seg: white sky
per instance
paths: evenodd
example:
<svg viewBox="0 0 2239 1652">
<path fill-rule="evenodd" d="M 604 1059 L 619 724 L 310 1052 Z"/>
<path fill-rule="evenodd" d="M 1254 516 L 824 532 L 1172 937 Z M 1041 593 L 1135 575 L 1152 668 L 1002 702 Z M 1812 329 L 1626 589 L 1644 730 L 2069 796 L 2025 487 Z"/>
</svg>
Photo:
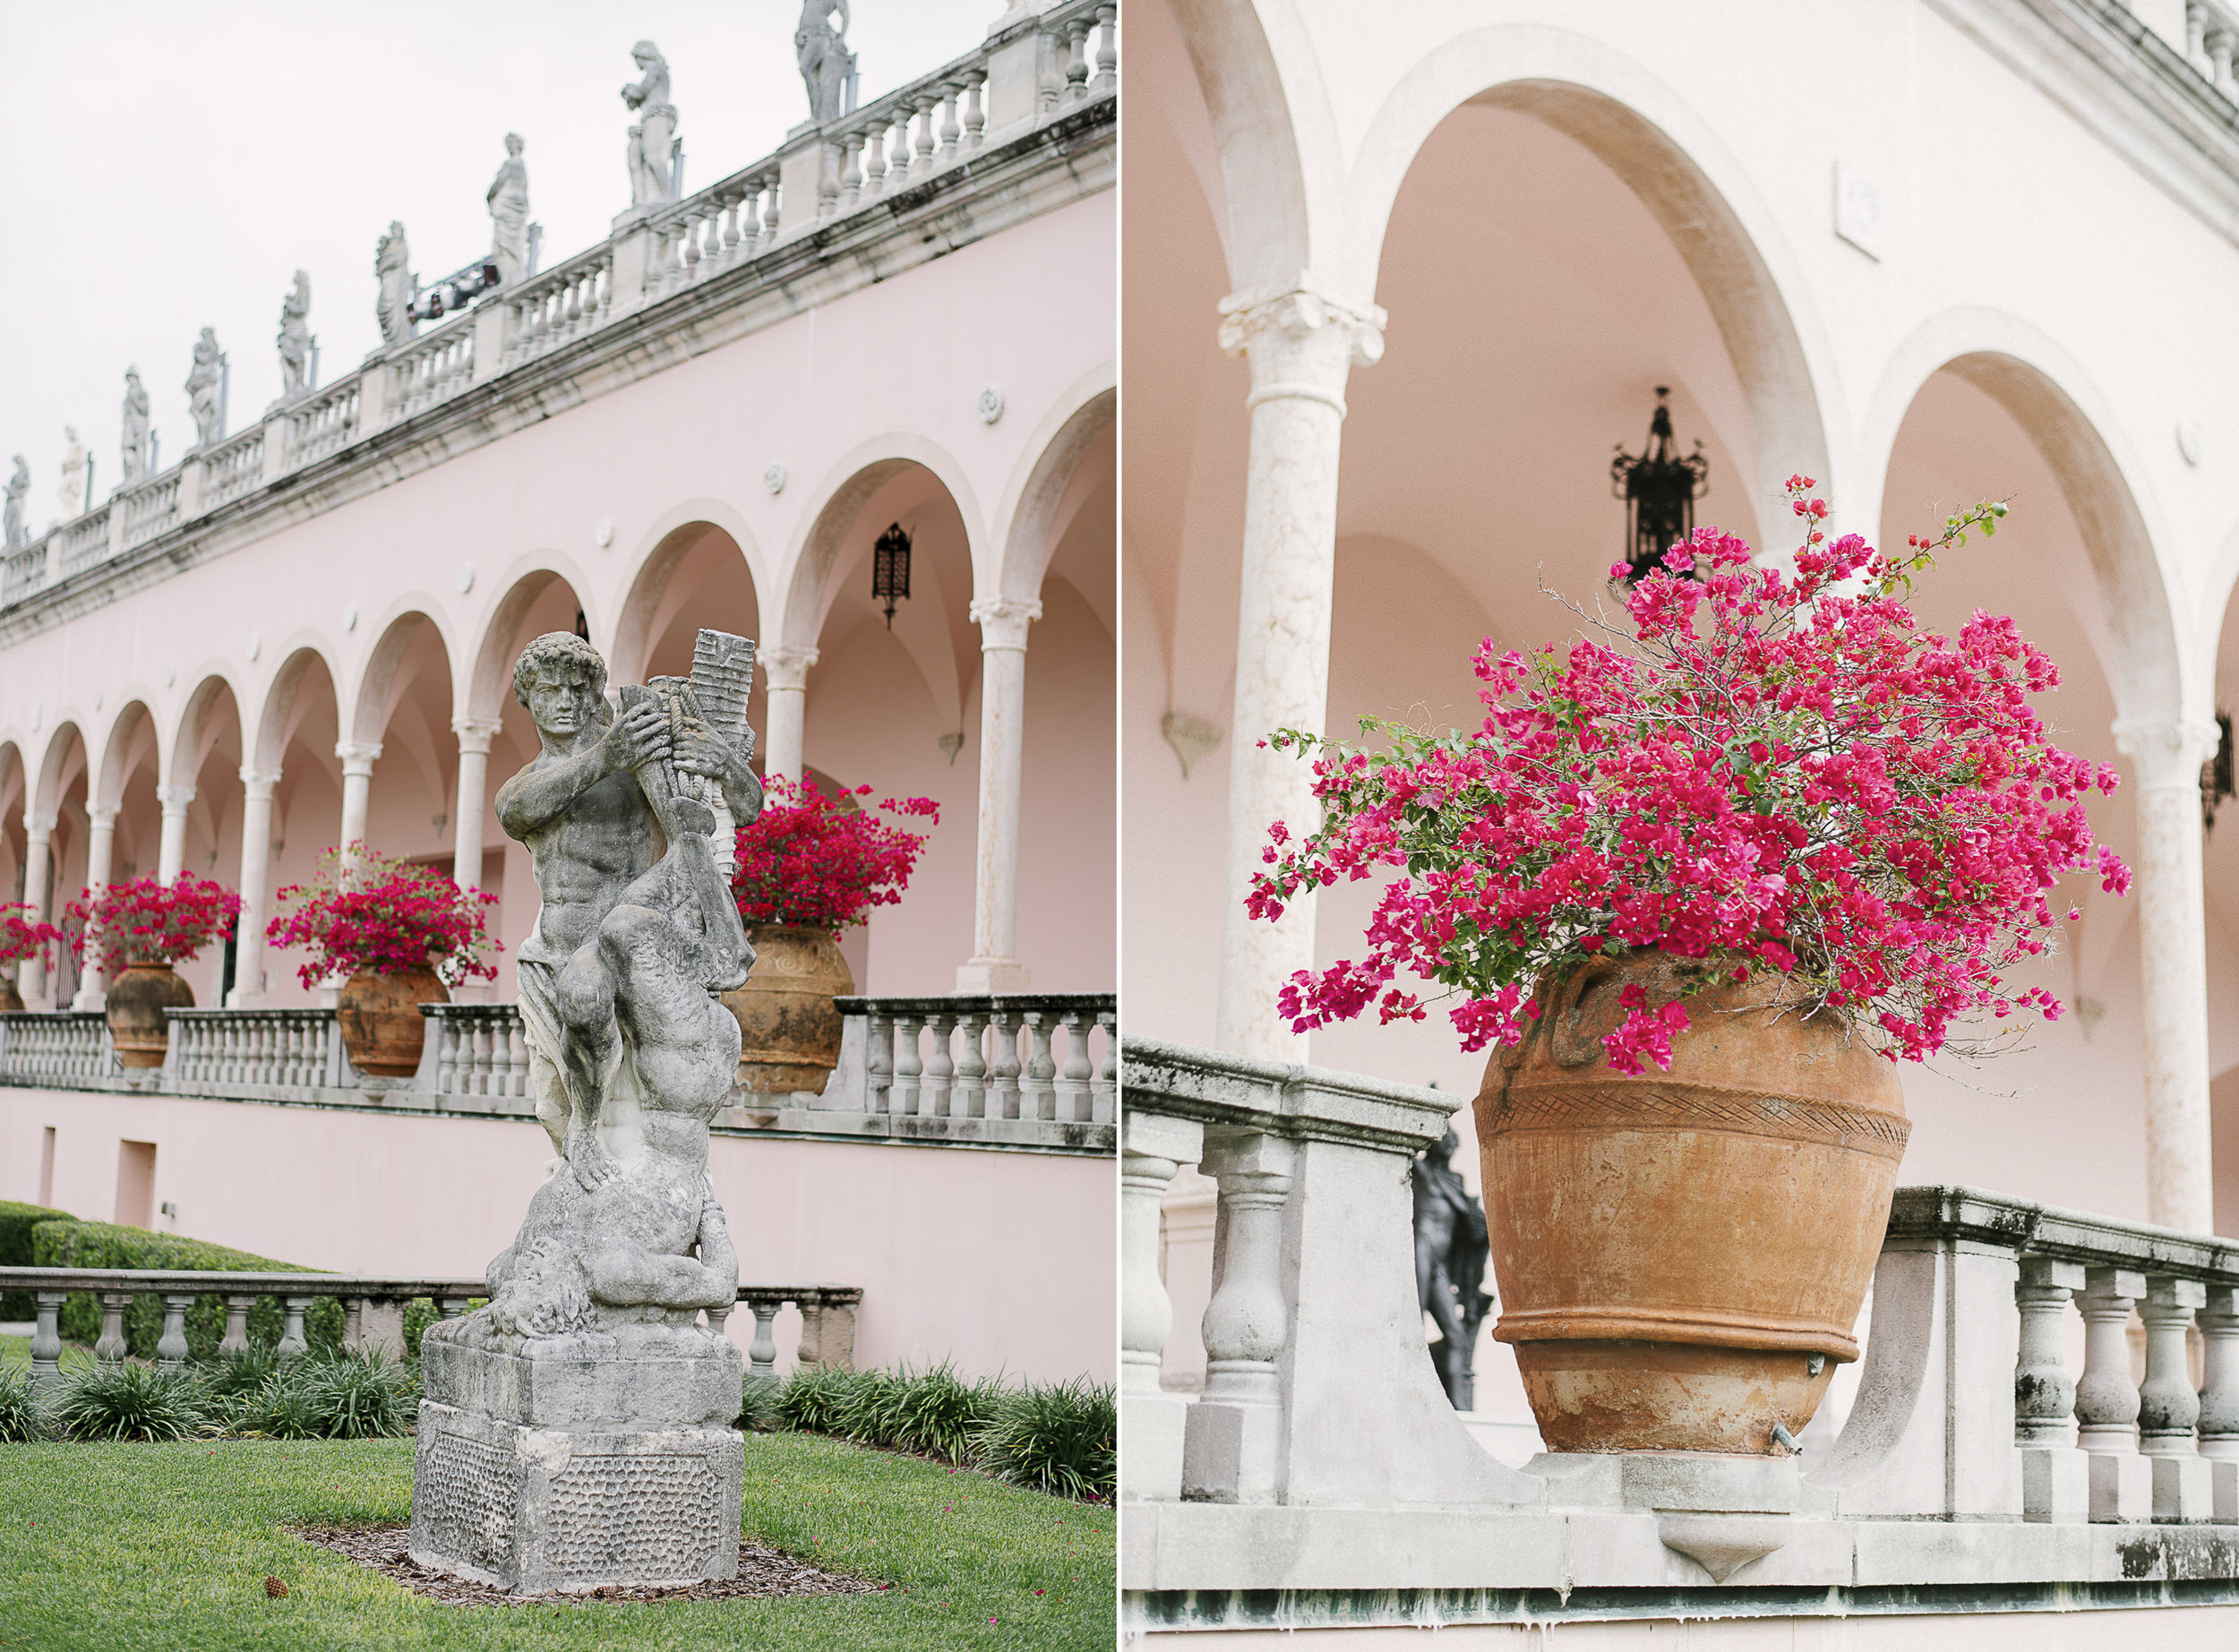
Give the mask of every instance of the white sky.
<svg viewBox="0 0 2239 1652">
<path fill-rule="evenodd" d="M 298 267 L 310 271 L 322 383 L 348 371 L 375 347 L 373 247 L 391 218 L 403 220 L 419 278 L 443 276 L 487 249 L 486 191 L 510 130 L 525 136 L 533 219 L 543 224 L 542 268 L 601 240 L 628 201 L 622 84 L 638 78 L 630 47 L 650 37 L 670 64 L 690 193 L 771 152 L 809 110 L 791 42 L 799 0 L 536 0 L 535 4 L 284 0 L 0 0 L 0 475 L 21 451 L 33 470 L 26 522 L 35 535 L 57 515 L 64 424 L 73 424 L 97 460 L 97 500 L 116 482 L 123 372 L 136 364 L 149 390 L 162 464 L 174 464 L 193 438 L 184 385 L 199 329 L 212 325 L 231 362 L 229 432 L 253 422 L 280 390 L 275 340 L 281 301 Z M 863 103 L 970 50 L 1004 8 L 1000 0 L 853 0 L 851 30 Z"/>
</svg>

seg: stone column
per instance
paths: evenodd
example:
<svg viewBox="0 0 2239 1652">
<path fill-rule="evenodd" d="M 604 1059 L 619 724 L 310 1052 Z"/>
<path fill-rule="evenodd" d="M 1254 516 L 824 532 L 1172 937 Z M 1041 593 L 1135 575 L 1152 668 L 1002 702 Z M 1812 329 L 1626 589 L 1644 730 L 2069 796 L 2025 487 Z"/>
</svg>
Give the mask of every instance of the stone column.
<svg viewBox="0 0 2239 1652">
<path fill-rule="evenodd" d="M 27 811 L 23 818 L 27 838 L 25 869 L 24 900 L 31 908 L 33 920 L 45 921 L 52 917 L 49 896 L 51 836 L 58 817 L 54 814 L 34 815 Z M 45 962 L 36 954 L 19 964 L 19 990 L 28 1009 L 43 1008 L 47 989 Z"/>
<path fill-rule="evenodd" d="M 818 661 L 818 651 L 812 647 L 780 645 L 762 655 L 768 702 L 768 737 L 765 748 L 765 775 L 798 781 L 802 775 L 805 716 L 805 681 L 808 672 Z"/>
<path fill-rule="evenodd" d="M 1345 385 L 1352 365 L 1372 364 L 1381 355 L 1384 312 L 1372 304 L 1353 309 L 1314 290 L 1304 277 L 1296 287 L 1256 289 L 1222 301 L 1219 341 L 1225 352 L 1246 355 L 1251 370 L 1250 433 L 1232 726 L 1227 861 L 1215 1042 L 1226 1051 L 1286 1063 L 1306 1059 L 1305 1045 L 1289 1033 L 1275 1007 L 1276 994 L 1288 978 L 1314 962 L 1314 902 L 1298 898 L 1276 925 L 1247 919 L 1245 903 L 1271 821 L 1283 820 L 1299 835 L 1317 821 L 1308 764 L 1259 745 L 1265 735 L 1282 726 L 1319 732 L 1325 718 L 1340 442 Z"/>
<path fill-rule="evenodd" d="M 2149 1190 L 2149 1221 L 2203 1235 L 2214 1231 L 2199 769 L 2218 747 L 2217 726 L 2171 719 L 2119 721 L 2114 728 L 2117 745 L 2136 766 L 2138 844 L 2132 867 L 2140 933 L 2142 1039 Z"/>
<path fill-rule="evenodd" d="M 244 787 L 241 867 L 241 905 L 236 959 L 236 982 L 227 1002 L 229 1007 L 260 1007 L 265 1000 L 265 926 L 269 917 L 271 816 L 274 790 L 281 777 L 279 770 L 264 771 L 244 766 L 239 770 Z"/>
<path fill-rule="evenodd" d="M 89 846 L 86 886 L 90 902 L 110 880 L 113 858 L 114 829 L 118 809 L 113 805 L 89 806 Z M 105 1006 L 104 981 L 97 956 L 98 930 L 89 922 L 84 966 L 70 1007 L 79 1011 L 100 1010 Z"/>
<path fill-rule="evenodd" d="M 459 746 L 454 827 L 454 881 L 463 887 L 479 887 L 482 874 L 485 817 L 487 811 L 487 763 L 491 742 L 501 726 L 499 720 L 458 717 L 451 723 Z"/>
<path fill-rule="evenodd" d="M 382 756 L 382 747 L 379 741 L 344 741 L 337 742 L 336 754 L 343 762 L 343 794 L 339 844 L 347 859 L 350 845 L 364 843 L 366 836 L 373 763 Z"/>
<path fill-rule="evenodd" d="M 159 785 L 156 791 L 161 811 L 159 877 L 166 885 L 176 879 L 184 870 L 185 836 L 189 808 L 196 794 L 195 786 L 190 785 Z"/>
<path fill-rule="evenodd" d="M 978 839 L 974 956 L 957 971 L 957 991 L 967 993 L 1022 992 L 1028 989 L 1031 973 L 1017 958 L 1017 902 L 1020 804 L 1023 779 L 1023 701 L 1027 628 L 1042 612 L 1039 601 L 998 595 L 975 599 L 969 611 L 982 632 L 982 739 L 979 756 Z"/>
</svg>

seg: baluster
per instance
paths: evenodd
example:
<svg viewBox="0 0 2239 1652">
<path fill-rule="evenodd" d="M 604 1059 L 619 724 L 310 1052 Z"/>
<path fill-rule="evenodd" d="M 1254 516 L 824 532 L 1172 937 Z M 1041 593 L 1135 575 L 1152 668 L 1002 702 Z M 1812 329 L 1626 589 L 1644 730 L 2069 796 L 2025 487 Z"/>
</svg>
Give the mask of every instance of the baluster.
<svg viewBox="0 0 2239 1652">
<path fill-rule="evenodd" d="M 433 1036 L 438 1040 L 436 1090 L 439 1094 L 447 1095 L 458 1093 L 456 1063 L 457 1040 L 451 1016 L 448 1013 L 440 1012 L 431 1018 Z"/>
<path fill-rule="evenodd" d="M 1066 73 L 1067 88 L 1064 96 L 1065 106 L 1069 107 L 1085 99 L 1089 70 L 1085 52 L 1085 45 L 1091 24 L 1087 18 L 1077 18 L 1067 25 L 1068 50 L 1068 54 Z"/>
<path fill-rule="evenodd" d="M 1287 1313 L 1282 1282 L 1283 1215 L 1291 1184 L 1291 1150 L 1282 1139 L 1250 1131 L 1207 1130 L 1200 1168 L 1218 1183 L 1212 1293 L 1201 1326 L 1208 1359 L 1205 1388 L 1189 1410 L 1185 1428 L 1184 1497 L 1197 1501 L 1250 1503 L 1273 1501 L 1281 1391 L 1275 1365 L 1287 1339 Z"/>
<path fill-rule="evenodd" d="M 1180 1165 L 1196 1161 L 1202 1154 L 1202 1127 L 1195 1122 L 1137 1111 L 1127 1117 L 1121 1143 L 1120 1323 L 1120 1385 L 1122 1472 L 1134 1496 L 1165 1502 L 1179 1501 L 1181 1486 L 1182 1439 L 1188 1403 L 1182 1397 L 1163 1392 L 1159 1368 L 1172 1323 L 1172 1305 L 1160 1270 L 1161 1206 Z"/>
<path fill-rule="evenodd" d="M 468 1297 L 454 1296 L 444 1296 L 437 1297 L 435 1305 L 440 1320 L 446 1321 L 459 1319 L 467 1312 Z"/>
<path fill-rule="evenodd" d="M 758 245 L 761 234 L 759 213 L 762 181 L 758 178 L 749 182 L 740 202 L 739 214 L 740 247 L 742 257 L 751 257 Z"/>
<path fill-rule="evenodd" d="M 2218 30 L 2206 37 L 2210 64 L 2209 78 L 2218 89 L 2228 94 L 2233 87 L 2232 63 L 2235 36 L 2228 30 Z"/>
<path fill-rule="evenodd" d="M 718 263 L 726 265 L 735 259 L 741 240 L 738 226 L 740 201 L 736 196 L 719 203 L 722 210 L 719 246 L 716 255 Z"/>
<path fill-rule="evenodd" d="M 1116 90 L 1119 59 L 1116 40 L 1118 8 L 1115 4 L 1100 4 L 1095 13 L 1099 31 L 1095 59 L 1095 74 L 1088 88 L 1090 95 L 1099 95 Z"/>
<path fill-rule="evenodd" d="M 133 1296 L 129 1292 L 104 1291 L 99 1295 L 102 1313 L 101 1330 L 92 1350 L 98 1364 L 115 1364 L 125 1358 L 127 1348 L 124 1327 L 124 1317 Z"/>
<path fill-rule="evenodd" d="M 2199 1451 L 2211 1463 L 2214 1520 L 2239 1521 L 2239 1287 L 2210 1284 L 2197 1320 L 2203 1341 L 2203 1381 L 2200 1392 Z"/>
<path fill-rule="evenodd" d="M 887 174 L 886 150 L 887 133 L 890 122 L 882 119 L 873 121 L 865 129 L 862 153 L 863 181 L 861 194 L 864 201 L 873 201 L 881 193 Z"/>
<path fill-rule="evenodd" d="M 986 1061 L 983 1052 L 983 1040 L 987 1024 L 987 1014 L 974 1007 L 959 1010 L 960 1053 L 957 1067 L 957 1076 L 949 1113 L 952 1117 L 977 1117 L 984 1116 Z"/>
<path fill-rule="evenodd" d="M 993 1032 L 984 1115 L 990 1118 L 1017 1118 L 1020 1115 L 1018 1034 L 1021 1015 L 1016 1009 L 999 1007 L 991 1012 L 990 1019 Z"/>
<path fill-rule="evenodd" d="M 819 165 L 816 191 L 816 216 L 819 222 L 828 220 L 836 215 L 840 193 L 840 158 L 837 145 L 828 140 L 819 144 L 817 150 Z"/>
<path fill-rule="evenodd" d="M 923 1076 L 922 1113 L 929 1117 L 952 1117 L 950 1103 L 955 1068 L 952 1053 L 952 1039 L 957 1017 L 948 1012 L 935 1012 L 925 1018 L 931 1042 Z"/>
<path fill-rule="evenodd" d="M 2205 74 L 2212 72 L 2205 48 L 2205 31 L 2208 19 L 2206 6 L 2201 0 L 2187 0 L 2184 9 L 2186 20 L 2186 56 L 2194 67 Z"/>
<path fill-rule="evenodd" d="M 2091 1454 L 2089 1510 L 2093 1521 L 2147 1519 L 2151 1508 L 2151 1468 L 2137 1453 L 2136 1424 L 2140 1410 L 2139 1391 L 2131 1380 L 2127 1329 L 2133 1304 L 2147 1292 L 2142 1272 L 2094 1266 L 2087 1271 L 2088 1288 L 2074 1298 L 2086 1324 L 2086 1365 L 2077 1385 L 2075 1402 L 2079 1446 Z"/>
<path fill-rule="evenodd" d="M 749 1305 L 754 1316 L 755 1328 L 749 1351 L 750 1371 L 755 1374 L 773 1375 L 776 1353 L 773 1328 L 781 1304 L 757 1300 Z"/>
<path fill-rule="evenodd" d="M 920 1077 L 922 1071 L 920 1049 L 921 1018 L 905 1010 L 895 1016 L 894 1077 L 890 1091 L 890 1111 L 893 1116 L 915 1116 L 922 1107 Z"/>
<path fill-rule="evenodd" d="M 862 173 L 860 158 L 863 143 L 863 135 L 860 133 L 843 134 L 839 141 L 841 159 L 838 179 L 838 211 L 844 215 L 858 205 L 862 196 Z"/>
<path fill-rule="evenodd" d="M 523 1025 L 518 1013 L 509 1014 L 507 1020 L 507 1036 L 509 1060 L 509 1072 L 506 1095 L 519 1098 L 527 1095 L 528 1061 Z"/>
<path fill-rule="evenodd" d="M 309 1297 L 287 1296 L 282 1297 L 284 1320 L 283 1335 L 277 1347 L 277 1357 L 283 1361 L 306 1352 L 304 1322 L 305 1313 L 316 1298 Z"/>
<path fill-rule="evenodd" d="M 914 116 L 912 107 L 905 106 L 898 109 L 898 116 L 890 130 L 890 150 L 885 187 L 889 192 L 902 186 L 911 169 L 911 130 Z"/>
<path fill-rule="evenodd" d="M 965 131 L 963 151 L 968 155 L 977 150 L 982 144 L 985 116 L 982 103 L 982 91 L 986 76 L 983 70 L 974 69 L 968 73 L 965 79 L 966 104 L 963 121 Z"/>
<path fill-rule="evenodd" d="M 1056 1082 L 1057 1101 L 1056 1116 L 1059 1121 L 1084 1122 L 1092 1117 L 1092 1102 L 1089 1083 L 1093 1070 L 1088 1055 L 1088 1027 L 1094 1023 L 1091 1013 L 1077 1009 L 1064 1010 L 1062 1018 L 1068 1040 L 1064 1066 Z"/>
<path fill-rule="evenodd" d="M 481 1098 L 488 1095 L 491 1057 L 489 1029 L 486 1022 L 477 1014 L 470 1020 L 472 1044 L 472 1070 L 466 1089 L 466 1094 Z"/>
<path fill-rule="evenodd" d="M 1022 1088 L 1020 1112 L 1021 1118 L 1052 1119 L 1056 1117 L 1054 1076 L 1057 1068 L 1051 1049 L 1057 1018 L 1056 1013 L 1044 1007 L 1024 1011 L 1024 1018 L 1032 1035 L 1032 1048 Z"/>
<path fill-rule="evenodd" d="M 31 1345 L 31 1382 L 35 1385 L 58 1378 L 62 1344 L 58 1330 L 58 1314 L 66 1299 L 67 1292 L 39 1291 L 34 1293 L 36 1319 Z"/>
<path fill-rule="evenodd" d="M 738 1305 L 734 1303 L 727 1303 L 719 1307 L 715 1307 L 708 1309 L 708 1328 L 720 1337 L 728 1337 L 731 1333 L 723 1328 L 731 1317 L 731 1309 Z"/>
<path fill-rule="evenodd" d="M 176 1373 L 184 1370 L 188 1353 L 188 1348 L 184 1323 L 185 1313 L 195 1298 L 191 1293 L 163 1293 L 164 1312 L 162 1331 L 157 1346 L 159 1371 Z"/>
<path fill-rule="evenodd" d="M 2209 1519 L 2213 1511 L 2209 1465 L 2199 1456 L 2195 1434 L 2200 1407 L 2187 1370 L 2187 1340 L 2195 1310 L 2206 1304 L 2206 1287 L 2200 1281 L 2166 1274 L 2149 1276 L 2148 1297 L 2139 1307 L 2147 1332 L 2147 1371 L 2140 1390 L 2140 1452 L 2152 1460 L 2154 1516 L 2158 1519 L 2192 1521 Z"/>
<path fill-rule="evenodd" d="M 683 243 L 682 252 L 682 278 L 688 283 L 697 279 L 702 257 L 699 234 L 701 219 L 698 213 L 686 213 L 684 220 Z"/>
<path fill-rule="evenodd" d="M 939 89 L 938 144 L 935 165 L 944 167 L 956 160 L 962 129 L 958 120 L 960 87 L 945 86 Z"/>
<path fill-rule="evenodd" d="M 782 183 L 779 174 L 766 175 L 768 205 L 763 216 L 763 231 L 762 244 L 766 246 L 775 242 L 779 233 L 785 203 Z"/>
<path fill-rule="evenodd" d="M 882 1113 L 888 1111 L 893 1076 L 893 1048 L 894 1028 L 891 1018 L 874 1010 L 866 1016 L 865 1062 L 866 1068 L 865 1112 Z"/>
<path fill-rule="evenodd" d="M 365 1298 L 358 1297 L 345 1297 L 345 1322 L 342 1346 L 352 1352 L 360 1351 L 363 1333 Z"/>
<path fill-rule="evenodd" d="M 247 1352 L 246 1320 L 253 1299 L 250 1295 L 227 1294 L 224 1298 L 226 1317 L 224 1332 L 218 1350 L 221 1356 L 238 1355 Z"/>
<path fill-rule="evenodd" d="M 673 224 L 662 233 L 662 288 L 664 292 L 673 290 L 682 280 L 684 270 L 682 254 L 682 235 L 677 226 Z"/>
<path fill-rule="evenodd" d="M 932 171 L 936 143 L 935 114 L 938 99 L 936 93 L 920 93 L 913 99 L 915 108 L 915 146 L 910 167 L 910 175 L 914 179 Z"/>
<path fill-rule="evenodd" d="M 596 269 L 596 275 L 597 293 L 597 311 L 596 325 L 603 325 L 609 317 L 613 296 L 612 290 L 613 267 L 611 256 L 601 261 Z"/>
<path fill-rule="evenodd" d="M 1117 1112 L 1118 1063 L 1117 1015 L 1115 1009 L 1097 1011 L 1094 1021 L 1103 1031 L 1102 1059 L 1091 1087 L 1091 1117 L 1094 1123 L 1110 1124 L 1115 1122 Z"/>
</svg>

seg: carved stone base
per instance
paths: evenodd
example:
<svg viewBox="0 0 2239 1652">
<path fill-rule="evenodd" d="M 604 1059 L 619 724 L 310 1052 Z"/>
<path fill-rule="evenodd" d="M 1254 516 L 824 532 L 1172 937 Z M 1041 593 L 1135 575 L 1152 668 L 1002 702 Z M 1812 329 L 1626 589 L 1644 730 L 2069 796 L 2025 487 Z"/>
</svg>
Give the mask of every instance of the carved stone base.
<svg viewBox="0 0 2239 1652">
<path fill-rule="evenodd" d="M 502 1420 L 545 1428 L 606 1425 L 631 1428 L 687 1425 L 730 1425 L 740 1413 L 743 1356 L 728 1339 L 698 1327 L 637 1324 L 545 1337 L 524 1338 L 487 1333 L 481 1314 L 433 1327 L 422 1340 L 423 1392 L 430 1400 Z"/>
<path fill-rule="evenodd" d="M 607 1585 L 683 1586 L 736 1575 L 742 1484 L 742 1439 L 728 1426 L 536 1428 L 425 1399 L 420 1411 L 409 1553 L 424 1567 L 525 1595 L 586 1592 Z"/>
</svg>

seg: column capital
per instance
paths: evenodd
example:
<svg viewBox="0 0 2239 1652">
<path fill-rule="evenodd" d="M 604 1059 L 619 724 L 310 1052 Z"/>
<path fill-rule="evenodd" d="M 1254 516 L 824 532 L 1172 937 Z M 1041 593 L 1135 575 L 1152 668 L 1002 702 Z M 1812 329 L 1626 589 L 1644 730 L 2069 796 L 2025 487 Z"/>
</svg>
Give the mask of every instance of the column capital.
<svg viewBox="0 0 2239 1652">
<path fill-rule="evenodd" d="M 1353 304 L 1323 290 L 1310 271 L 1302 271 L 1296 283 L 1251 288 L 1220 300 L 1217 343 L 1226 354 L 1248 357 L 1255 384 L 1247 407 L 1287 396 L 1322 402 L 1343 415 L 1343 386 L 1351 366 L 1374 364 L 1383 355 L 1385 311 L 1373 304 Z"/>
<path fill-rule="evenodd" d="M 162 813 L 167 817 L 184 814 L 196 795 L 196 788 L 191 784 L 180 785 L 159 785 L 155 790 Z"/>
<path fill-rule="evenodd" d="M 55 811 L 39 815 L 27 811 L 22 818 L 27 835 L 31 841 L 43 843 L 48 842 L 60 817 Z"/>
<path fill-rule="evenodd" d="M 764 670 L 767 689 L 781 691 L 802 691 L 805 689 L 805 680 L 808 671 L 819 662 L 819 652 L 813 646 L 779 645 L 769 648 L 759 655 Z"/>
<path fill-rule="evenodd" d="M 2200 766 L 2215 756 L 2220 745 L 2221 732 L 2216 722 L 2172 717 L 2118 718 L 2112 728 L 2118 749 L 2136 764 L 2140 790 L 2197 788 Z"/>
<path fill-rule="evenodd" d="M 238 771 L 249 799 L 258 800 L 270 801 L 276 787 L 283 775 L 279 769 L 262 770 L 245 765 Z"/>
<path fill-rule="evenodd" d="M 1040 601 L 1000 595 L 974 598 L 969 607 L 969 617 L 982 629 L 982 650 L 1001 648 L 1025 651 L 1028 626 L 1042 616 L 1042 608 Z"/>
<path fill-rule="evenodd" d="M 462 753 L 470 752 L 487 755 L 493 736 L 502 727 L 501 719 L 459 716 L 453 718 L 451 725 L 458 739 Z M 373 749 L 373 755 L 378 757 L 380 749 L 377 745 Z"/>
<path fill-rule="evenodd" d="M 106 805 L 93 804 L 88 806 L 87 811 L 90 826 L 93 831 L 112 831 L 120 810 L 119 805 Z"/>
<path fill-rule="evenodd" d="M 373 763 L 382 756 L 382 747 L 379 741 L 339 740 L 334 750 L 342 762 L 345 776 L 359 775 L 370 777 Z"/>
</svg>

